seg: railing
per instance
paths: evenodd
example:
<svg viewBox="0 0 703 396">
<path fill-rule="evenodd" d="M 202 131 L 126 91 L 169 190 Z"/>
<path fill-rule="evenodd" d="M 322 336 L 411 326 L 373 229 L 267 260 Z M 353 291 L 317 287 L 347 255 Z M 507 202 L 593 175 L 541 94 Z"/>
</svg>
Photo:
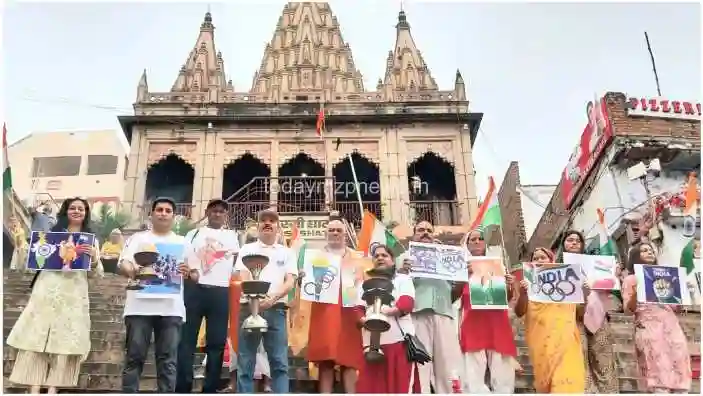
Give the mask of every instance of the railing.
<svg viewBox="0 0 703 396">
<path fill-rule="evenodd" d="M 410 219 L 414 222 L 423 221 L 428 221 L 434 225 L 460 225 L 460 216 L 459 203 L 456 201 L 440 200 L 436 200 L 432 201 L 412 201 L 408 204 L 410 212 Z"/>
<path fill-rule="evenodd" d="M 333 209 L 339 213 L 339 215 L 346 219 L 356 230 L 360 229 L 363 216 L 363 212 L 362 212 L 358 201 L 337 201 L 332 205 Z M 378 201 L 362 201 L 364 209 L 369 211 L 375 215 L 378 219 L 382 219 L 382 203 Z"/>
</svg>

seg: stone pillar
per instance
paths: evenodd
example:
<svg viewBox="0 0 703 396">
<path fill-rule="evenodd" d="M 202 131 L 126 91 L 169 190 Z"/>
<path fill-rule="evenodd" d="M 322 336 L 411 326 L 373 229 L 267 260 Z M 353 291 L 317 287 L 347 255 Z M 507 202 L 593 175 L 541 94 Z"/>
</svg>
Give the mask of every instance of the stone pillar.
<svg viewBox="0 0 703 396">
<path fill-rule="evenodd" d="M 278 191 L 280 189 L 278 177 L 279 161 L 279 140 L 276 138 L 271 140 L 270 145 L 270 165 L 269 163 L 270 171 L 269 187 L 270 205 L 273 206 L 277 206 Z"/>
<path fill-rule="evenodd" d="M 407 165 L 409 161 L 407 150 L 407 142 L 401 138 L 402 134 L 401 130 L 397 127 L 389 131 L 389 145 L 391 160 L 391 182 L 394 187 L 393 196 L 394 205 L 392 211 L 392 219 L 402 224 L 409 224 L 413 222 L 410 216 L 409 204 L 410 198 L 407 184 Z"/>
<path fill-rule="evenodd" d="M 335 164 L 333 158 L 336 158 L 333 147 L 336 143 L 329 139 L 325 139 L 323 149 L 325 153 L 324 160 L 325 178 L 324 183 L 325 205 L 325 210 L 329 211 L 336 210 L 334 206 L 335 182 L 333 173 L 333 169 Z"/>
<path fill-rule="evenodd" d="M 202 217 L 208 201 L 213 198 L 219 198 L 221 194 L 221 183 L 220 186 L 220 194 L 214 195 L 215 164 L 216 148 L 216 132 L 205 131 L 199 138 L 197 142 L 197 152 L 195 164 L 195 173 L 193 185 L 193 191 L 192 204 L 193 206 L 191 219 L 197 220 Z"/>
<path fill-rule="evenodd" d="M 382 137 L 378 143 L 379 158 L 378 168 L 379 166 L 379 179 L 381 194 L 382 215 L 385 221 L 389 221 L 394 220 L 398 221 L 393 212 L 393 207 L 398 204 L 394 202 L 394 192 L 396 189 L 393 183 L 394 168 L 393 164 L 397 164 L 397 149 L 391 151 L 391 146 L 398 147 L 391 142 L 390 133 L 386 132 Z"/>
<path fill-rule="evenodd" d="M 467 182 L 468 175 L 467 173 L 465 157 L 461 145 L 461 136 L 459 134 L 452 142 L 452 155 L 455 159 L 454 164 L 454 168 L 456 191 L 456 200 L 458 205 L 459 215 L 459 223 L 462 224 L 468 223 L 472 212 L 469 206 L 468 201 L 469 188 Z"/>
<path fill-rule="evenodd" d="M 470 140 L 468 133 L 463 133 L 463 130 L 459 130 L 459 136 L 455 151 L 456 152 L 458 147 L 460 152 L 457 163 L 462 162 L 461 166 L 457 166 L 457 169 L 462 168 L 462 175 L 461 180 L 457 175 L 457 197 L 461 204 L 461 225 L 468 225 L 473 219 L 477 212 L 478 206 L 478 200 L 476 190 L 476 185 L 473 160 L 473 155 Z M 459 196 L 459 185 L 465 194 Z"/>
<path fill-rule="evenodd" d="M 129 162 L 127 172 L 127 179 L 125 183 L 124 206 L 124 210 L 131 215 L 131 221 L 129 227 L 134 228 L 138 228 L 143 222 L 146 178 L 148 171 L 148 155 L 149 145 L 145 131 L 138 127 L 132 127 L 132 139 L 130 147 Z"/>
</svg>

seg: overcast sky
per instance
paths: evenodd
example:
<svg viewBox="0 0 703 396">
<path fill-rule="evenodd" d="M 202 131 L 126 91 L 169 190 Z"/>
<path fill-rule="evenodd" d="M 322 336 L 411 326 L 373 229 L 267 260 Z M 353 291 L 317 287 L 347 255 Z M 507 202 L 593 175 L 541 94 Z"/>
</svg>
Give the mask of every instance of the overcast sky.
<svg viewBox="0 0 703 396">
<path fill-rule="evenodd" d="M 484 194 L 489 174 L 500 184 L 510 160 L 520 161 L 522 184 L 556 184 L 586 122 L 584 106 L 597 93 L 620 91 L 632 96 L 656 96 L 656 90 L 643 34 L 646 29 L 652 41 L 664 97 L 689 101 L 701 97 L 701 36 L 700 4 L 680 4 L 492 4 L 406 1 L 404 5 L 414 38 L 440 88 L 451 89 L 457 67 L 463 73 L 472 110 L 485 115 L 474 152 L 479 192 Z M 82 3 L 62 4 L 20 3 L 6 4 L 3 26 L 3 60 L 5 68 L 5 101 L 10 143 L 33 131 L 118 128 L 117 115 L 130 113 L 142 69 L 147 68 L 150 90 L 168 91 L 196 40 L 208 2 L 192 3 Z M 282 9 L 282 1 L 249 1 L 243 2 L 209 3 L 216 29 L 216 46 L 223 54 L 226 71 L 238 90 L 248 90 Z M 331 1 L 332 11 L 338 18 L 344 39 L 350 46 L 367 88 L 374 88 L 377 79 L 383 76 L 387 52 L 393 47 L 400 1 Z"/>
</svg>

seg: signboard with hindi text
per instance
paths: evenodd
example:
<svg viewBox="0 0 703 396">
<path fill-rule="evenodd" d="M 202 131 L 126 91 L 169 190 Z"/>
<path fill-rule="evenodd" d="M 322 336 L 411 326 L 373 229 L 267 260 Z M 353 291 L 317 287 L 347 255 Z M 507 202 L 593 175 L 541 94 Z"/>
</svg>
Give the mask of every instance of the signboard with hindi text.
<svg viewBox="0 0 703 396">
<path fill-rule="evenodd" d="M 464 282 L 468 281 L 467 260 L 466 250 L 460 247 L 441 244 L 436 244 L 416 242 L 409 242 L 408 254 L 413 262 L 410 273 L 411 277 L 438 279 Z"/>
<path fill-rule="evenodd" d="M 289 239 L 293 225 L 297 223 L 302 238 L 306 240 L 324 240 L 326 237 L 326 231 L 329 220 L 329 216 L 326 214 L 283 214 L 279 216 L 279 223 L 284 236 Z"/>
<path fill-rule="evenodd" d="M 568 303 L 575 304 L 584 303 L 583 287 L 583 277 L 579 265 L 575 264 L 559 264 L 553 263 L 547 264 L 529 263 L 527 262 L 523 264 L 523 277 L 528 283 L 528 299 L 533 302 L 548 303 Z"/>
<path fill-rule="evenodd" d="M 635 264 L 634 268 L 637 281 L 637 301 L 641 303 L 652 304 L 675 305 L 691 305 L 691 298 L 686 281 L 687 277 L 685 268 L 681 267 L 673 267 L 657 265 Z"/>
</svg>

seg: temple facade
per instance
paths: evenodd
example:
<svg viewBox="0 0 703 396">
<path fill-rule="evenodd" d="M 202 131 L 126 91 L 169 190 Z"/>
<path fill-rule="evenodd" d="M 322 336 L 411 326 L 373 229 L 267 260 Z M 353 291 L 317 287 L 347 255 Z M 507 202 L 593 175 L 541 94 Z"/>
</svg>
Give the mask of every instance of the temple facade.
<svg viewBox="0 0 703 396">
<path fill-rule="evenodd" d="M 169 92 L 150 90 L 145 70 L 139 81 L 133 115 L 118 117 L 130 147 L 123 205 L 139 218 L 145 219 L 151 199 L 165 194 L 178 200 L 178 214 L 197 220 L 202 217 L 205 203 L 215 197 L 227 199 L 231 207 L 231 226 L 241 228 L 259 209 L 273 205 L 282 213 L 322 213 L 337 210 L 358 226 L 362 216 L 359 201 L 383 220 L 407 223 L 423 219 L 447 226 L 467 223 L 477 208 L 472 149 L 483 114 L 471 112 L 463 77 L 457 69 L 453 88 L 441 91 L 415 42 L 405 12 L 399 11 L 394 44 L 385 60 L 385 73 L 377 82 L 375 89 L 368 89 L 354 61 L 350 44 L 344 41 L 338 20 L 326 2 L 298 2 L 285 5 L 249 89 L 236 89 L 226 75 L 224 56 L 216 47 L 212 14 L 205 14 L 194 46 L 179 71 Z M 317 134 L 318 124 L 324 124 L 322 135 Z M 360 187 L 355 189 L 354 173 Z"/>
</svg>

